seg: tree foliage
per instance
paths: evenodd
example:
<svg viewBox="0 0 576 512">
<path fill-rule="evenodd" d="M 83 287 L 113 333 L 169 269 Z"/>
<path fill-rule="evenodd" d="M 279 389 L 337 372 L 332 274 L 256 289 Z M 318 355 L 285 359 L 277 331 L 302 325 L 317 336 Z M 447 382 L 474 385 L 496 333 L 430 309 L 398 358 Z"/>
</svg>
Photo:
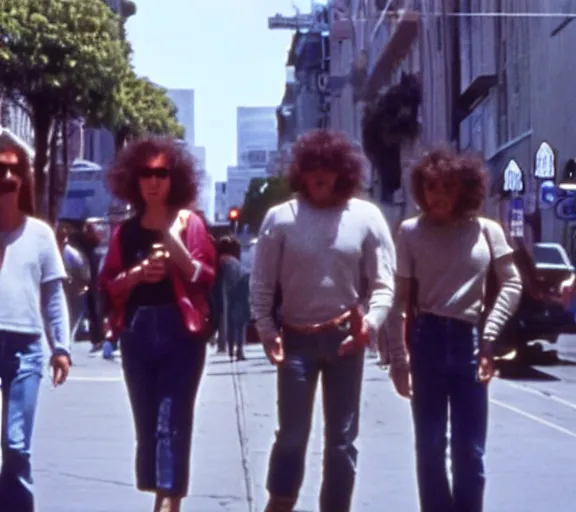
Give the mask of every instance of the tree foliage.
<svg viewBox="0 0 576 512">
<path fill-rule="evenodd" d="M 248 190 L 245 195 L 244 203 L 241 210 L 240 220 L 240 224 L 247 225 L 250 232 L 257 233 L 268 209 L 275 205 L 287 200 L 291 194 L 290 189 L 285 179 L 281 177 L 270 177 L 268 178 L 253 178 L 250 182 Z"/>
<path fill-rule="evenodd" d="M 179 138 L 184 138 L 184 127 L 177 122 L 177 108 L 167 95 L 166 90 L 156 85 L 146 78 L 137 76 L 133 70 L 129 69 L 119 80 L 113 92 L 113 100 L 102 105 L 100 109 L 92 113 L 88 120 L 90 124 L 107 128 L 113 132 L 117 150 L 121 148 L 128 139 L 146 134 L 163 135 Z"/>
<path fill-rule="evenodd" d="M 55 121 L 62 118 L 89 116 L 113 99 L 119 78 L 127 74 L 130 50 L 128 44 L 122 39 L 120 18 L 103 2 L 80 0 L 3 0 L 0 12 L 0 83 L 13 99 L 20 101 L 28 110 L 35 130 L 35 157 L 34 166 L 37 189 L 37 200 L 40 213 L 45 212 L 45 201 L 46 169 L 48 161 L 48 144 L 50 133 Z"/>
</svg>

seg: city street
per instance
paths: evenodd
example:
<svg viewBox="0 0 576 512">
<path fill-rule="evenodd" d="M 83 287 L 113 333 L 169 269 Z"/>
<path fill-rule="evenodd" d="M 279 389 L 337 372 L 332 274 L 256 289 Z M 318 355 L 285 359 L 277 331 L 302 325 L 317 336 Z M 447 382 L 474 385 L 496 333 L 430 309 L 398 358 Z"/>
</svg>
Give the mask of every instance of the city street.
<svg viewBox="0 0 576 512">
<path fill-rule="evenodd" d="M 133 439 L 131 418 L 118 362 L 106 362 L 98 355 L 88 354 L 88 345 L 75 345 L 75 364 L 70 381 L 62 389 L 52 390 L 46 379 L 41 398 L 34 445 L 35 478 L 40 512 L 139 512 L 151 509 L 151 497 L 137 492 L 133 488 Z M 493 383 L 488 465 L 487 512 L 573 512 L 576 496 L 573 480 L 576 449 L 576 365 L 565 363 L 506 371 L 504 377 Z M 275 427 L 275 390 L 274 371 L 263 357 L 259 347 L 249 347 L 247 362 L 231 364 L 225 356 L 211 354 L 199 400 L 195 437 L 191 494 L 182 510 L 193 512 L 243 512 L 262 511 L 266 497 L 264 480 L 268 454 Z M 368 358 L 365 378 L 358 481 L 353 511 L 417 511 L 416 501 L 411 427 L 408 403 L 394 395 L 385 371 L 377 367 L 375 359 Z M 297 511 L 315 511 L 321 465 L 321 436 L 320 407 L 310 445 L 308 470 Z M 576 349 L 576 337 L 562 339 L 561 355 Z"/>
</svg>

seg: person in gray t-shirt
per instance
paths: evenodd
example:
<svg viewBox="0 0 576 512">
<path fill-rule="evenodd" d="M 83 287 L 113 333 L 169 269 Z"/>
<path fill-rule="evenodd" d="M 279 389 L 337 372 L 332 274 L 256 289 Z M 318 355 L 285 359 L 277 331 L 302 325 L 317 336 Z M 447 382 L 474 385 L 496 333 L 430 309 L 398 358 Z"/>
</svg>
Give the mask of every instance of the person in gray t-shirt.
<svg viewBox="0 0 576 512">
<path fill-rule="evenodd" d="M 2 383 L 4 416 L 1 447 L 3 463 L 0 475 L 0 502 L 4 511 L 33 512 L 34 504 L 30 458 L 31 440 L 37 399 L 43 368 L 43 337 L 47 336 L 52 354 L 53 384 L 60 385 L 67 379 L 70 363 L 70 341 L 68 313 L 63 285 L 66 274 L 53 231 L 47 224 L 33 217 L 33 192 L 30 162 L 21 147 L 0 143 L 0 298 L 0 379 Z"/>
<path fill-rule="evenodd" d="M 321 377 L 325 422 L 324 470 L 320 504 L 320 512 L 350 511 L 356 470 L 357 449 L 354 445 L 358 432 L 361 390 L 365 348 L 384 322 L 392 303 L 394 287 L 395 249 L 387 223 L 378 208 L 370 202 L 354 197 L 359 187 L 363 167 L 361 155 L 343 135 L 319 129 L 305 134 L 293 147 L 289 181 L 297 197 L 269 209 L 262 223 L 255 252 L 250 287 L 252 313 L 267 356 L 272 364 L 278 365 L 277 380 L 279 425 L 268 468 L 268 488 L 270 499 L 266 511 L 294 509 L 303 479 L 310 423 L 312 419 L 317 386 Z M 281 319 L 276 315 L 281 304 Z"/>
</svg>

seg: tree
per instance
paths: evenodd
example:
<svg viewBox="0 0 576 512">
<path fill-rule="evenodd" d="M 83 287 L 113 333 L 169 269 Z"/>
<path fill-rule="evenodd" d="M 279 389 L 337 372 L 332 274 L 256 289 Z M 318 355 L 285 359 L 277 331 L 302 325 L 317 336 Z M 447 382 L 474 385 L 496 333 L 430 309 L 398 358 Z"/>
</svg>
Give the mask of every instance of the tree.
<svg viewBox="0 0 576 512">
<path fill-rule="evenodd" d="M 104 2 L 80 0 L 2 0 L 2 9 L 0 13 L 0 82 L 12 99 L 19 102 L 29 113 L 35 132 L 35 151 L 34 166 L 37 206 L 40 214 L 46 214 L 45 200 L 50 136 L 56 122 L 60 120 L 86 116 L 111 100 L 119 77 L 125 76 L 128 66 L 129 46 L 121 37 L 121 21 Z"/>
<path fill-rule="evenodd" d="M 106 104 L 89 119 L 91 123 L 108 128 L 112 131 L 115 139 L 116 150 L 121 149 L 129 138 L 147 134 L 164 135 L 179 138 L 184 137 L 184 127 L 178 123 L 176 116 L 177 110 L 173 103 L 168 97 L 165 90 L 143 77 L 139 77 L 130 69 L 119 81 L 113 93 L 113 101 Z"/>
<path fill-rule="evenodd" d="M 289 187 L 285 179 L 281 177 L 270 177 L 268 178 L 253 178 L 250 182 L 248 190 L 245 195 L 244 203 L 242 207 L 240 218 L 240 224 L 247 225 L 250 232 L 257 233 L 266 213 L 269 208 L 288 199 L 291 194 Z"/>
</svg>

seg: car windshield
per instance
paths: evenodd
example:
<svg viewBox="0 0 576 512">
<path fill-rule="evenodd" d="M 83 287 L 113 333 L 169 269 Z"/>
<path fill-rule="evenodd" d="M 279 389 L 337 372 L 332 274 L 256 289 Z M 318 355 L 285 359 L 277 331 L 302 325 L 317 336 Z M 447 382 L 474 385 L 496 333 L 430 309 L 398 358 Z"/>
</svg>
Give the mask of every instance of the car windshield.
<svg viewBox="0 0 576 512">
<path fill-rule="evenodd" d="M 535 244 L 533 248 L 533 256 L 534 260 L 537 265 L 551 265 L 570 266 L 562 251 L 561 246 L 553 245 L 545 245 Z"/>
</svg>

